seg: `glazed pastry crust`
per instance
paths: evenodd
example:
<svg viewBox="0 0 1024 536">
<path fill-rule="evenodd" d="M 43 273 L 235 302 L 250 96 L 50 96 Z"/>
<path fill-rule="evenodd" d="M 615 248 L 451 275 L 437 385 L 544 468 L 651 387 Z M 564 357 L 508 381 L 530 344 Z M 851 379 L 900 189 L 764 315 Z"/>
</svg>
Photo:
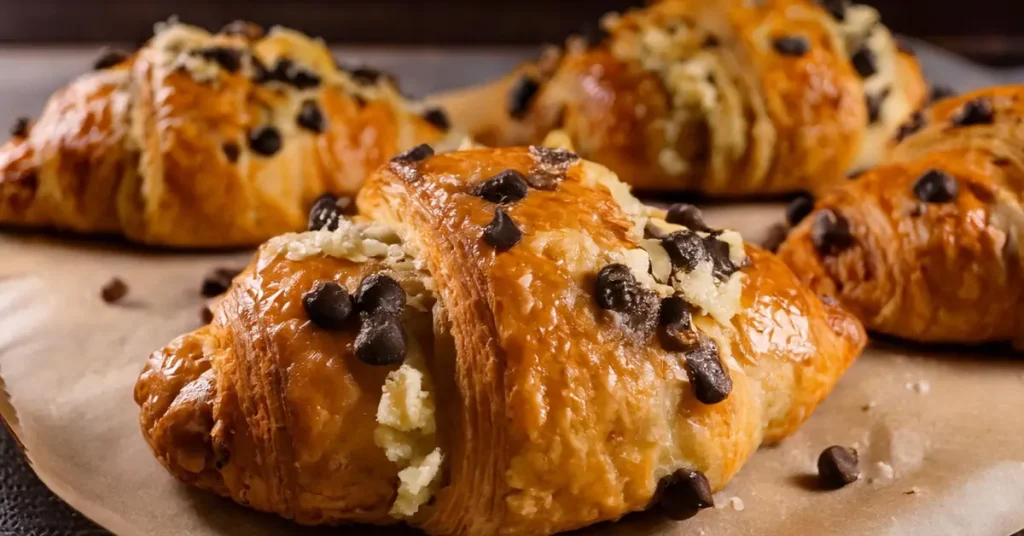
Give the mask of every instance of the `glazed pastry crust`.
<svg viewBox="0 0 1024 536">
<path fill-rule="evenodd" d="M 112 68 L 86 74 L 55 94 L 26 136 L 15 136 L 0 149 L 0 224 L 52 228 L 88 233 L 122 234 L 134 242 L 173 247 L 221 247 L 254 245 L 280 233 L 302 229 L 312 200 L 325 193 L 354 194 L 368 173 L 393 155 L 420 142 L 433 142 L 444 135 L 416 113 L 387 81 L 364 87 L 336 66 L 324 45 L 298 33 L 277 28 L 256 42 L 240 35 L 210 34 L 193 26 L 169 25 L 129 59 Z M 270 70 L 280 57 L 321 78 L 318 86 L 301 88 L 277 81 L 258 84 L 253 57 Z M 264 156 L 250 149 L 249 134 L 264 126 L 273 126 L 281 135 L 281 150 Z M 299 109 L 305 100 L 316 102 L 325 120 L 323 134 L 297 126 Z M 239 53 L 239 69 L 232 72 L 196 52 L 221 46 Z"/>
<path fill-rule="evenodd" d="M 1024 216 L 1021 203 L 1024 186 L 1024 131 L 1018 121 L 1024 111 L 1024 85 L 986 89 L 936 103 L 919 116 L 925 125 L 891 148 L 887 162 L 818 200 L 816 210 L 831 209 L 848 220 L 854 238 L 852 247 L 832 256 L 817 252 L 811 237 L 814 213 L 797 226 L 780 249 L 780 255 L 816 292 L 837 297 L 872 330 L 915 341 L 957 343 L 1013 342 L 1020 347 L 1024 330 L 1024 266 L 1020 257 Z M 914 194 L 914 183 L 929 170 L 940 170 L 954 177 L 958 185 L 958 194 L 951 202 L 925 203 Z M 951 119 L 975 98 L 991 102 L 994 113 L 993 123 L 954 127 Z"/>
<path fill-rule="evenodd" d="M 767 195 L 804 190 L 817 192 L 841 181 L 846 173 L 873 165 L 881 159 L 885 144 L 906 117 L 925 102 L 927 88 L 915 58 L 898 47 L 886 28 L 877 22 L 877 12 L 864 6 L 851 7 L 846 22 L 837 21 L 811 0 L 728 1 L 670 0 L 603 20 L 610 37 L 591 47 L 571 37 L 564 52 L 553 51 L 489 88 L 456 93 L 441 101 L 451 110 L 456 123 L 470 130 L 484 143 L 494 145 L 539 143 L 550 130 L 561 128 L 569 134 L 581 155 L 605 164 L 636 188 L 649 191 L 697 191 L 719 196 Z M 512 118 L 504 111 L 513 85 L 525 75 L 541 83 L 523 118 Z M 877 57 L 878 73 L 865 78 L 857 74 L 850 60 L 864 43 Z M 802 56 L 783 55 L 774 48 L 773 39 L 788 36 L 804 37 L 810 47 Z M 866 101 L 883 93 L 878 120 L 871 122 Z M 480 111 L 487 102 L 493 110 Z"/>
<path fill-rule="evenodd" d="M 408 522 L 432 534 L 551 534 L 614 519 L 649 506 L 659 478 L 685 466 L 704 472 L 714 489 L 722 488 L 760 444 L 780 440 L 804 422 L 866 342 L 862 328 L 849 314 L 816 298 L 774 255 L 748 246 L 740 310 L 724 325 L 702 315 L 694 322 L 718 344 L 734 385 L 729 396 L 717 405 L 703 405 L 694 398 L 681 354 L 664 351 L 653 333 L 626 330 L 620 317 L 595 305 L 593 288 L 598 270 L 635 245 L 637 208 L 602 185 L 607 170 L 591 163 L 574 163 L 553 189 L 531 189 L 525 198 L 505 208 L 523 232 L 522 242 L 499 254 L 481 239 L 482 226 L 492 219 L 495 205 L 469 193 L 484 179 L 509 168 L 528 174 L 539 165 L 530 149 L 470 150 L 436 156 L 415 165 L 390 163 L 372 176 L 357 200 L 361 215 L 394 228 L 407 251 L 416 255 L 419 277 L 429 274 L 437 303 L 428 314 L 405 311 L 406 330 L 426 350 L 436 397 L 438 440 L 444 459 L 438 490 Z M 177 477 L 263 510 L 279 513 L 305 523 L 394 522 L 387 512 L 394 499 L 398 468 L 373 451 L 369 430 L 387 369 L 370 368 L 352 357 L 352 332 L 325 333 L 303 319 L 298 297 L 318 278 L 336 279 L 353 292 L 361 275 L 387 268 L 318 256 L 299 261 L 282 260 L 265 245 L 253 266 L 241 275 L 219 306 L 213 323 L 154 353 L 136 388 L 144 433 L 159 458 Z M 293 433 L 291 421 L 322 412 L 342 435 Z M 299 452 L 312 459 L 352 460 L 329 464 L 335 472 L 292 470 Z M 202 384 L 202 366 L 182 367 L 179 362 L 210 362 L 215 379 L 210 390 L 181 387 Z M 208 406 L 200 428 L 173 416 L 191 415 Z M 226 438 L 227 462 L 216 466 L 218 437 Z M 174 462 L 183 452 L 193 452 L 194 466 Z M 416 329 L 425 314 L 435 329 Z M 301 396 L 284 396 L 281 390 L 294 385 Z M 190 442 L 185 431 L 204 430 Z M 204 391 L 202 398 L 182 395 L 188 391 Z M 226 404 L 211 401 L 235 399 L 245 403 Z M 411 289 L 415 276 L 402 284 Z"/>
</svg>

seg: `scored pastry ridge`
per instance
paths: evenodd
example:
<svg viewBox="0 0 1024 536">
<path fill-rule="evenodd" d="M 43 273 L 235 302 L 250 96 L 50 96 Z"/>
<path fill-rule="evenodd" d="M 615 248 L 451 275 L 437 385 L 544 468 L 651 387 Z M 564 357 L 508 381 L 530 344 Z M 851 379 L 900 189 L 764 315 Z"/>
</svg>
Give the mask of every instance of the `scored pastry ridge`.
<svg viewBox="0 0 1024 536">
<path fill-rule="evenodd" d="M 695 230 L 665 221 L 665 213 L 642 206 L 610 171 L 567 152 L 536 148 L 469 149 L 447 154 L 400 157 L 374 174 L 358 197 L 359 215 L 328 228 L 278 237 L 268 242 L 216 307 L 216 320 L 153 354 L 135 389 L 144 435 L 163 464 L 178 478 L 248 505 L 308 523 L 363 522 L 385 524 L 404 520 L 433 534 L 554 533 L 616 518 L 658 502 L 678 517 L 707 506 L 709 490 L 721 488 L 763 441 L 777 441 L 799 426 L 863 347 L 865 335 L 850 316 L 796 285 L 795 277 L 771 255 L 742 243 L 733 231 Z M 402 288 L 408 304 L 397 318 L 409 344 L 402 364 L 373 365 L 357 356 L 358 335 L 379 311 L 358 289 L 381 278 L 384 273 Z M 303 296 L 322 281 L 334 281 L 355 297 L 344 327 L 324 329 L 313 324 L 301 305 Z M 499 209 L 522 230 L 521 240 L 505 249 L 489 244 L 481 232 Z M 695 263 L 674 262 L 659 241 L 684 238 Z M 481 195 L 481 185 L 499 176 L 510 182 L 489 200 Z M 700 222 L 699 215 L 680 207 L 673 216 Z M 701 283 L 675 284 L 701 275 Z"/>
</svg>

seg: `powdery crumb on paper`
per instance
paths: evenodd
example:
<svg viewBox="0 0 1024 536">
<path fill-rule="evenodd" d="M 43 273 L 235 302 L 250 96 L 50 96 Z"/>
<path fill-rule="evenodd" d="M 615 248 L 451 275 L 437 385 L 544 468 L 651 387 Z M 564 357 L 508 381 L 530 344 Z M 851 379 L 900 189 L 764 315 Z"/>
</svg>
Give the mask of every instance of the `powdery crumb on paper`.
<svg viewBox="0 0 1024 536">
<path fill-rule="evenodd" d="M 723 510 L 727 508 L 730 508 L 735 511 L 742 511 L 746 508 L 744 502 L 739 496 L 726 497 L 720 496 L 715 498 L 714 508 L 717 510 Z"/>
<path fill-rule="evenodd" d="M 885 462 L 879 461 L 874 465 L 876 476 L 869 478 L 868 482 L 871 483 L 877 482 L 883 480 L 891 480 L 896 476 L 891 465 Z"/>
<path fill-rule="evenodd" d="M 876 405 L 876 401 L 869 401 L 869 402 L 861 406 L 861 410 L 864 412 L 868 412 L 873 409 Z"/>
<path fill-rule="evenodd" d="M 926 380 L 920 380 L 915 382 L 905 382 L 905 389 L 910 390 L 923 395 L 929 393 L 931 388 L 930 383 Z"/>
<path fill-rule="evenodd" d="M 904 495 L 918 495 L 922 492 L 921 491 L 917 486 L 913 486 L 910 490 L 904 492 Z"/>
</svg>

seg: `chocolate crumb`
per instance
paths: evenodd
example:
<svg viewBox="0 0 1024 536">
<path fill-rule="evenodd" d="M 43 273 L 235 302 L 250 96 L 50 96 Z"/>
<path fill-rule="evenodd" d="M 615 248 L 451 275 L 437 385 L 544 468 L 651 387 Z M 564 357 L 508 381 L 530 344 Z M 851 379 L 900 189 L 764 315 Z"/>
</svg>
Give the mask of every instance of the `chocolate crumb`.
<svg viewBox="0 0 1024 536">
<path fill-rule="evenodd" d="M 30 120 L 26 117 L 19 117 L 13 123 L 10 130 L 10 135 L 13 137 L 23 138 L 28 136 L 30 128 Z"/>
<path fill-rule="evenodd" d="M 807 216 L 813 211 L 815 200 L 813 196 L 805 193 L 794 198 L 789 204 L 786 209 L 786 220 L 790 226 L 796 226 Z"/>
<path fill-rule="evenodd" d="M 805 36 L 784 36 L 773 39 L 772 45 L 779 54 L 786 56 L 800 57 L 808 53 L 811 48 Z"/>
<path fill-rule="evenodd" d="M 218 267 L 209 272 L 204 278 L 201 287 L 201 294 L 206 297 L 214 297 L 223 294 L 230 288 L 232 281 L 242 270 L 237 268 L 223 267 Z"/>
<path fill-rule="evenodd" d="M 713 229 L 707 225 L 703 218 L 702 212 L 694 205 L 683 203 L 678 203 L 670 206 L 666 215 L 665 221 L 673 224 L 682 225 L 694 231 L 711 232 Z"/>
<path fill-rule="evenodd" d="M 443 131 L 448 131 L 450 128 L 450 121 L 447 114 L 443 108 L 435 107 L 426 110 L 423 114 L 423 119 L 434 126 Z"/>
<path fill-rule="evenodd" d="M 129 287 L 123 280 L 117 277 L 114 277 L 104 285 L 101 290 L 101 297 L 105 303 L 115 303 L 123 299 L 129 293 Z"/>
<path fill-rule="evenodd" d="M 303 307 L 311 321 L 320 328 L 331 330 L 340 330 L 344 328 L 353 308 L 352 301 L 346 289 L 338 283 L 333 281 L 318 281 L 311 290 L 302 295 L 302 301 Z"/>
<path fill-rule="evenodd" d="M 714 506 L 714 500 L 709 482 L 703 472 L 685 469 L 679 469 L 672 474 L 663 478 L 659 481 L 655 495 L 655 501 L 665 515 L 675 520 L 683 520 L 691 517 L 701 510 Z"/>
<path fill-rule="evenodd" d="M 913 186 L 913 190 L 917 198 L 926 203 L 944 203 L 949 202 L 956 198 L 959 192 L 957 180 L 950 175 L 940 170 L 934 169 L 930 169 L 920 176 L 915 182 Z"/>
<path fill-rule="evenodd" d="M 314 99 L 306 99 L 301 105 L 296 121 L 299 126 L 314 133 L 323 133 L 326 127 L 326 121 L 319 105 Z"/>
<path fill-rule="evenodd" d="M 857 480 L 860 475 L 858 464 L 858 456 L 856 451 L 839 446 L 830 446 L 823 451 L 817 461 L 820 485 L 827 489 L 838 489 Z"/>
<path fill-rule="evenodd" d="M 231 163 L 236 163 L 240 155 L 240 149 L 237 143 L 228 141 L 222 144 L 222 150 L 227 160 Z"/>
<path fill-rule="evenodd" d="M 497 208 L 493 220 L 484 228 L 483 239 L 500 253 L 509 250 L 520 242 L 523 236 L 522 232 L 508 214 L 503 208 Z"/>
<path fill-rule="evenodd" d="M 274 127 L 269 125 L 260 127 L 250 133 L 249 140 L 249 147 L 256 153 L 263 156 L 271 156 L 278 152 L 282 146 L 282 139 L 278 130 Z"/>
<path fill-rule="evenodd" d="M 816 249 L 821 253 L 827 255 L 837 254 L 853 245 L 854 239 L 848 221 L 841 215 L 830 209 L 819 210 L 811 227 L 811 240 Z"/>
<path fill-rule="evenodd" d="M 476 190 L 475 195 L 494 203 L 502 204 L 516 202 L 525 198 L 528 192 L 528 185 L 523 175 L 516 170 L 508 169 L 484 181 Z"/>
<path fill-rule="evenodd" d="M 528 75 L 523 75 L 512 87 L 509 93 L 507 106 L 509 115 L 515 119 L 523 119 L 529 111 L 529 107 L 532 100 L 538 92 L 540 88 L 540 83 L 532 78 Z"/>
<path fill-rule="evenodd" d="M 692 328 L 692 315 L 693 307 L 680 296 L 669 296 L 661 300 L 659 310 L 659 322 L 662 327 L 659 334 L 662 347 L 667 351 L 674 352 L 684 352 L 692 350 L 699 342 L 697 333 Z"/>
<path fill-rule="evenodd" d="M 406 353 L 406 336 L 402 326 L 396 317 L 383 315 L 370 317 L 363 322 L 354 343 L 356 357 L 365 364 L 376 366 L 397 365 L 403 361 Z"/>
<path fill-rule="evenodd" d="M 118 49 L 106 47 L 101 49 L 100 53 L 93 63 L 93 70 L 104 70 L 115 66 L 127 60 L 131 56 L 128 52 Z"/>
<path fill-rule="evenodd" d="M 725 400 L 731 392 L 732 386 L 731 376 L 721 363 L 719 347 L 713 340 L 705 336 L 701 337 L 696 348 L 686 352 L 685 357 L 688 374 L 695 397 L 700 402 L 707 405 L 717 404 Z"/>
<path fill-rule="evenodd" d="M 980 97 L 975 99 L 968 101 L 951 117 L 951 123 L 953 127 L 958 127 L 987 124 L 993 124 L 994 116 L 991 100 Z"/>
<path fill-rule="evenodd" d="M 361 314 L 373 316 L 398 316 L 404 308 L 407 300 L 405 291 L 397 281 L 389 276 L 377 273 L 363 279 L 354 297 L 356 305 Z"/>
</svg>

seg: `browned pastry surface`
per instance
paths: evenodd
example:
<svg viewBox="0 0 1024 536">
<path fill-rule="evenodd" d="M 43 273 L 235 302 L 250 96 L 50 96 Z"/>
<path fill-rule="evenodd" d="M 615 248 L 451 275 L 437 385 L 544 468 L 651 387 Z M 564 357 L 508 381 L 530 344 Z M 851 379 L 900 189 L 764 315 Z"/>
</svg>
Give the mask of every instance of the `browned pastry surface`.
<svg viewBox="0 0 1024 536">
<path fill-rule="evenodd" d="M 303 523 L 392 523 L 400 518 L 433 534 L 550 534 L 613 519 L 649 507 L 659 485 L 672 485 L 679 471 L 698 471 L 713 490 L 723 487 L 761 443 L 781 441 L 807 418 L 864 346 L 864 331 L 848 313 L 817 298 L 773 255 L 741 242 L 735 232 L 700 231 L 699 213 L 687 226 L 665 223 L 665 214 L 641 206 L 607 168 L 578 159 L 569 152 L 532 148 L 466 150 L 442 155 L 398 158 L 371 176 L 358 199 L 360 217 L 327 230 L 278 237 L 267 243 L 215 308 L 214 322 L 153 353 L 136 387 L 143 433 L 162 463 L 181 480 Z M 338 281 L 359 302 L 367 274 L 390 274 L 409 296 L 401 318 L 409 345 L 402 365 L 368 366 L 360 339 L 384 314 L 359 304 L 343 328 L 329 331 L 308 316 L 302 298 L 319 280 Z M 679 266 L 667 265 L 666 243 L 696 237 L 701 245 L 686 249 Z M 693 321 L 666 324 L 668 301 L 684 304 Z M 721 388 L 720 378 L 701 364 L 723 368 L 732 388 Z M 394 432 L 395 415 L 422 423 Z M 519 239 L 503 225 L 490 234 L 495 217 L 520 229 Z M 410 480 L 420 483 L 425 493 L 409 503 Z M 626 287 L 602 283 L 616 268 Z M 520 175 L 495 188 L 494 176 Z M 395 446 L 414 451 L 405 458 Z"/>
<path fill-rule="evenodd" d="M 112 65 L 82 76 L 53 95 L 40 117 L 0 148 L 0 223 L 18 226 L 56 228 L 86 233 L 120 233 L 134 241 L 162 246 L 211 247 L 255 245 L 277 234 L 303 229 L 310 204 L 319 194 L 354 194 L 367 174 L 395 154 L 418 143 L 438 140 L 443 133 L 418 115 L 387 79 L 339 70 L 323 43 L 284 28 L 274 28 L 265 36 L 223 32 L 216 35 L 182 24 L 167 24 L 140 51 Z"/>
<path fill-rule="evenodd" d="M 486 88 L 456 93 L 442 100 L 451 110 L 456 124 L 473 131 L 484 144 L 538 143 L 551 129 L 565 129 L 582 156 L 608 165 L 632 186 L 649 191 L 695 190 L 716 195 L 760 195 L 804 190 L 817 191 L 842 180 L 846 173 L 876 164 L 897 126 L 925 101 L 926 87 L 915 58 L 898 47 L 872 7 L 849 5 L 840 19 L 811 0 L 667 0 L 645 8 L 606 16 L 601 23 L 608 34 L 569 38 L 565 50 L 549 49 L 536 63 L 525 66 L 504 81 Z"/>
<path fill-rule="evenodd" d="M 779 254 L 815 291 L 837 297 L 871 329 L 915 341 L 964 343 L 1005 342 L 1024 343 L 1024 266 L 1020 257 L 1024 215 L 1021 204 L 1024 187 L 1024 131 L 1020 125 L 1024 110 L 1024 85 L 986 89 L 937 103 L 912 118 L 902 130 L 885 163 L 818 200 L 815 211 L 793 230 Z M 825 224 L 825 210 L 837 216 Z M 845 225 L 850 232 L 827 232 Z"/>
</svg>

